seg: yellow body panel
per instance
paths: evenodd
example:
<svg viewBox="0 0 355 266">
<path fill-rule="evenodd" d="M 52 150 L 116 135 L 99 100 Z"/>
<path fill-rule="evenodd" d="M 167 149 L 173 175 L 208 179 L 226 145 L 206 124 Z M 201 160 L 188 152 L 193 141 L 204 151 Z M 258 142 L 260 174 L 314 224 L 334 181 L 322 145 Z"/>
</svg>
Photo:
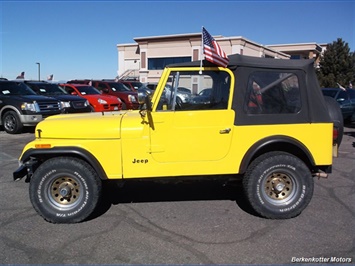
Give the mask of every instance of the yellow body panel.
<svg viewBox="0 0 355 266">
<path fill-rule="evenodd" d="M 40 134 L 42 138 L 57 138 L 59 137 L 65 139 L 99 139 L 120 138 L 120 123 L 121 119 L 125 113 L 123 112 L 91 112 L 93 113 L 77 114 L 65 114 L 50 116 L 43 121 L 43 123 L 39 123 L 36 128 L 36 135 L 40 129 Z"/>
<path fill-rule="evenodd" d="M 141 127 L 136 129 L 133 134 L 122 132 L 123 139 L 80 139 L 37 139 L 27 145 L 24 149 L 35 148 L 35 144 L 43 144 L 50 143 L 52 147 L 73 146 L 82 148 L 93 154 L 102 166 L 109 179 L 155 177 L 193 175 L 228 174 L 238 173 L 241 161 L 249 149 L 258 141 L 271 136 L 289 136 L 301 142 L 309 151 L 313 155 L 316 165 L 332 165 L 332 152 L 331 135 L 327 133 L 332 124 L 308 124 L 264 126 L 231 126 L 230 134 L 221 134 L 221 141 L 215 142 L 215 135 L 199 133 L 203 135 L 201 143 L 187 143 L 182 146 L 183 136 L 176 145 L 168 136 L 162 138 L 159 143 L 167 144 L 164 150 L 157 151 L 153 141 L 151 145 L 149 131 L 151 130 L 148 124 L 140 123 Z M 313 132 L 326 132 L 317 136 L 317 141 L 314 141 Z M 190 132 L 197 134 L 198 130 L 193 128 Z M 196 148 L 201 144 L 201 149 Z"/>
<path fill-rule="evenodd" d="M 25 146 L 24 151 L 31 148 L 35 149 L 37 145 L 42 145 L 50 143 L 52 148 L 65 147 L 76 147 L 84 149 L 93 155 L 94 155 L 105 171 L 108 178 L 113 179 L 122 178 L 121 150 L 121 139 L 84 139 L 80 140 L 76 139 L 48 139 L 42 138 L 40 139 L 36 139 Z"/>
<path fill-rule="evenodd" d="M 143 154 L 139 162 L 131 160 L 124 160 L 124 178 L 153 177 L 193 175 L 232 174 L 238 173 L 241 162 L 246 153 L 255 143 L 268 137 L 276 136 L 288 136 L 302 143 L 313 156 L 316 165 L 332 165 L 332 151 L 331 134 L 319 134 L 317 137 L 317 142 L 315 142 L 312 132 L 331 132 L 328 127 L 332 128 L 332 124 L 297 124 L 299 125 L 267 126 L 232 126 L 230 144 L 227 150 L 219 142 L 209 141 L 206 137 L 206 145 L 207 149 L 200 150 L 196 149 L 196 145 L 184 145 L 183 147 L 175 146 L 167 146 L 164 151 Z M 188 160 L 176 153 L 178 151 L 192 160 Z M 216 154 L 226 154 L 222 157 L 212 157 Z M 161 161 L 155 160 L 158 154 Z M 167 141 L 165 138 L 162 142 Z"/>
</svg>

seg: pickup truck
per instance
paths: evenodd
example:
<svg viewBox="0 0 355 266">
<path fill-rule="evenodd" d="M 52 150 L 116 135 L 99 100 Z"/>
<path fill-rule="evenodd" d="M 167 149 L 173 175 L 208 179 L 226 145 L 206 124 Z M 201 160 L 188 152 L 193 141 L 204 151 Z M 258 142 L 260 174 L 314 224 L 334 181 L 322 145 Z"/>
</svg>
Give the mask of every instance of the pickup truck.
<svg viewBox="0 0 355 266">
<path fill-rule="evenodd" d="M 204 60 L 178 64 L 167 65 L 153 94 L 139 92 L 140 109 L 101 113 L 75 114 L 50 117 L 36 126 L 35 140 L 25 146 L 19 159 L 20 167 L 12 173 L 15 181 L 24 177 L 29 184 L 29 196 L 35 210 L 47 221 L 53 223 L 76 223 L 84 221 L 100 206 L 103 190 L 103 182 L 134 180 L 159 180 L 182 179 L 192 177 L 203 180 L 212 176 L 216 178 L 240 178 L 245 199 L 258 216 L 270 219 L 287 219 L 299 215 L 308 206 L 313 194 L 314 178 L 327 177 L 332 171 L 333 157 L 337 155 L 341 130 L 337 123 L 341 115 L 339 105 L 323 96 L 316 77 L 313 60 L 293 60 L 250 57 L 237 54 L 229 56 L 229 64 L 226 68 L 217 66 Z M 178 87 L 188 88 L 195 94 L 207 88 L 213 88 L 207 101 L 177 102 L 176 97 Z M 173 90 L 168 99 L 163 89 L 169 85 Z"/>
</svg>

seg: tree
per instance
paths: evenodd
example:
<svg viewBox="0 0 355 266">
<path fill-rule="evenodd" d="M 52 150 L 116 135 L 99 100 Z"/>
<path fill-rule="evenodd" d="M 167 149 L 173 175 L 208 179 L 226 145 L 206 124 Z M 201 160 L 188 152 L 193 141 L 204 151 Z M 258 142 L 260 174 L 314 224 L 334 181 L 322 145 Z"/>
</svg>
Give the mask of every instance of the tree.
<svg viewBox="0 0 355 266">
<path fill-rule="evenodd" d="M 350 83 L 354 84 L 355 76 L 355 53 L 353 52 L 351 53 L 349 48 L 348 43 L 344 42 L 341 38 L 336 39 L 338 40 L 328 45 L 322 56 L 320 60 L 319 67 L 317 71 L 319 82 L 321 87 L 338 87 L 338 83 L 344 87 L 348 87 Z"/>
</svg>

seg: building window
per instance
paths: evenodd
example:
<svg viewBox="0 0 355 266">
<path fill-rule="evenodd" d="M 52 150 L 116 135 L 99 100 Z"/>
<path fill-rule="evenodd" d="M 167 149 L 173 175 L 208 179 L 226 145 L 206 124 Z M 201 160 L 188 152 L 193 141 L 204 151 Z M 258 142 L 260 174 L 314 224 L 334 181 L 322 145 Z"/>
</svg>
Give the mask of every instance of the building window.
<svg viewBox="0 0 355 266">
<path fill-rule="evenodd" d="M 146 67 L 146 52 L 141 52 L 141 68 L 145 69 Z"/>
<path fill-rule="evenodd" d="M 165 57 L 163 58 L 149 58 L 148 61 L 148 70 L 160 70 L 164 69 L 166 65 L 177 63 L 190 62 L 191 62 L 191 57 Z"/>
<path fill-rule="evenodd" d="M 198 49 L 194 49 L 193 52 L 193 61 L 199 60 L 199 50 Z"/>
</svg>

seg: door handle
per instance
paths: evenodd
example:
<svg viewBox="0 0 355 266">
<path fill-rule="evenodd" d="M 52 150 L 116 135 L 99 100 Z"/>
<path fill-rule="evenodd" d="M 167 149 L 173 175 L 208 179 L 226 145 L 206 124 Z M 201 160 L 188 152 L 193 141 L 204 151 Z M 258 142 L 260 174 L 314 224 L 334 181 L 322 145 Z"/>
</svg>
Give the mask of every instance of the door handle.
<svg viewBox="0 0 355 266">
<path fill-rule="evenodd" d="M 221 134 L 228 134 L 231 130 L 231 128 L 225 128 L 227 129 L 223 129 L 218 132 Z"/>
</svg>

